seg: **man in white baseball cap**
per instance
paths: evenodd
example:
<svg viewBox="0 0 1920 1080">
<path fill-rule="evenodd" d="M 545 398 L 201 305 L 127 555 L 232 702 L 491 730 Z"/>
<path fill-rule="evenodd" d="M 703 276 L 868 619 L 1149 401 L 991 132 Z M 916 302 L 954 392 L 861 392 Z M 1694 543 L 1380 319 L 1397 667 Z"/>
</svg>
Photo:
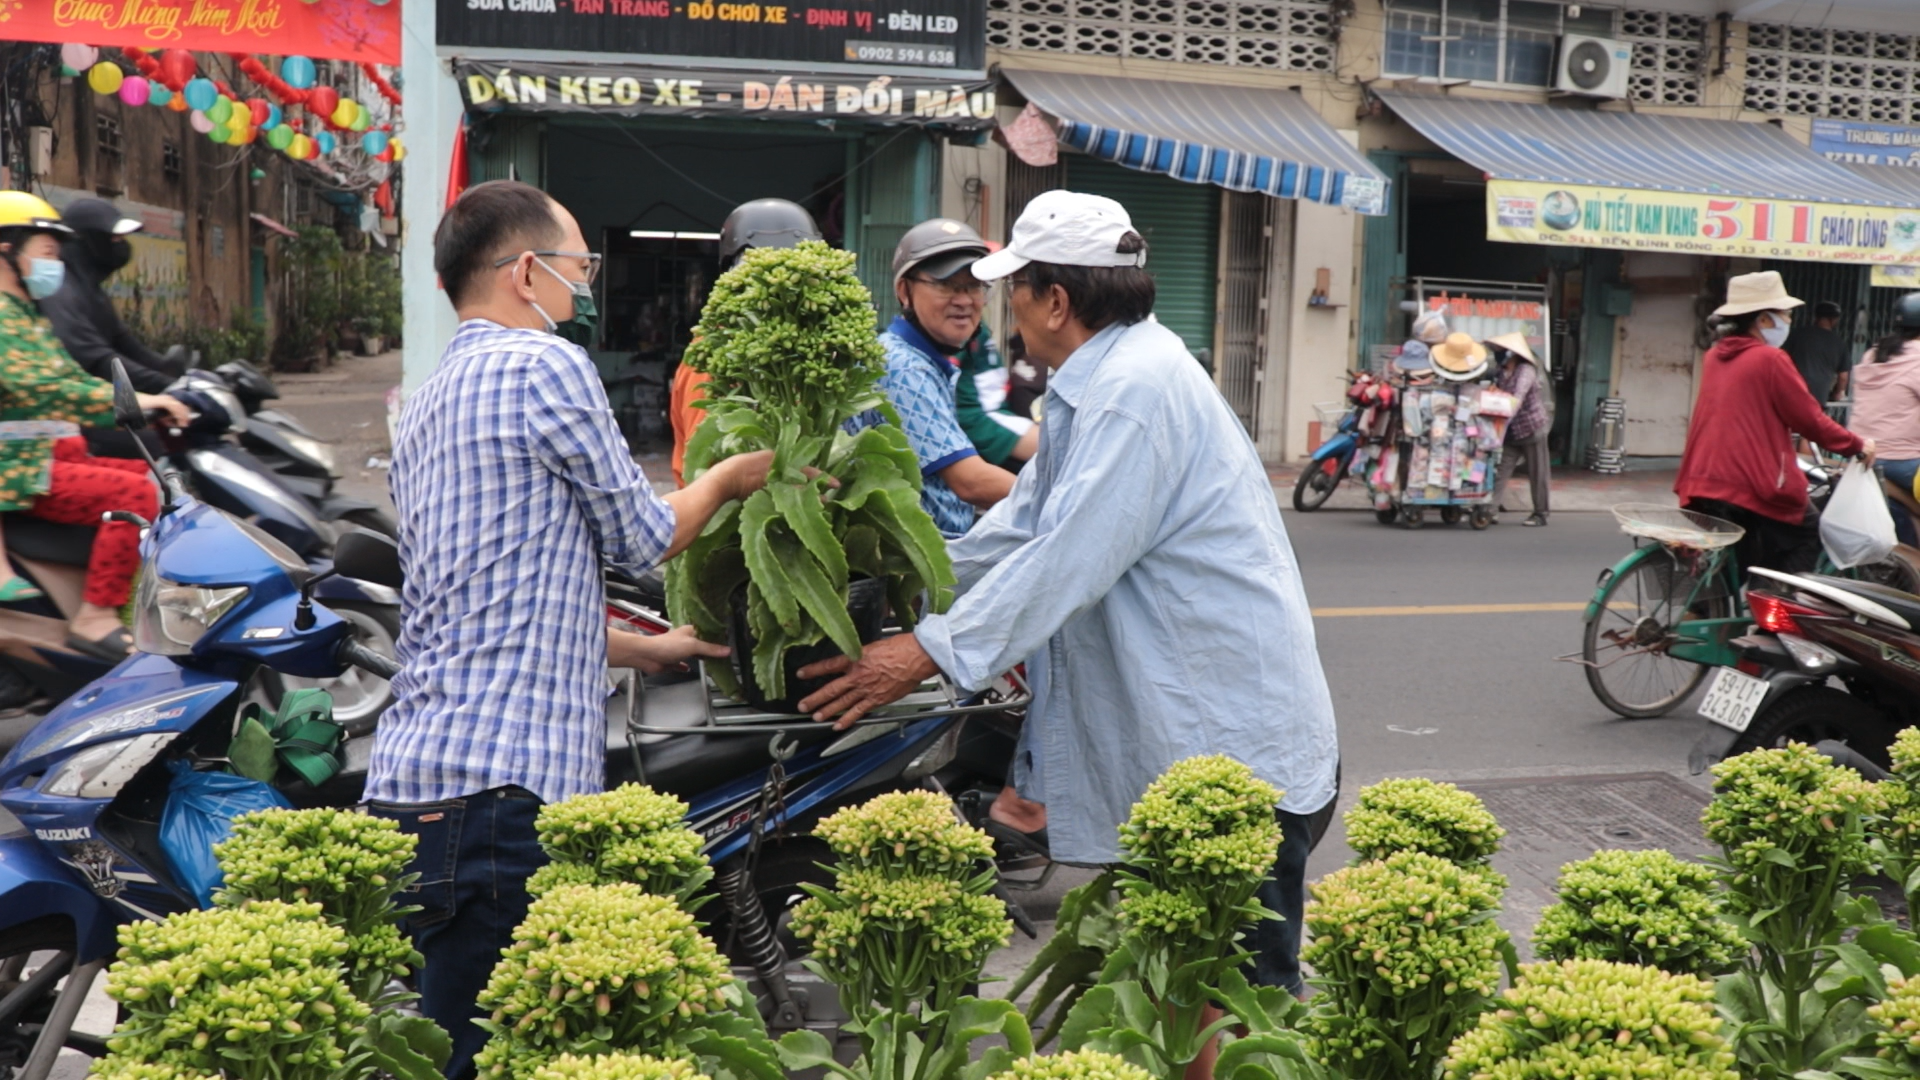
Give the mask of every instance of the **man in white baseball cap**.
<svg viewBox="0 0 1920 1080">
<path fill-rule="evenodd" d="M 976 279 L 1008 281 L 1012 314 L 1031 358 L 1050 367 L 1038 453 L 1005 498 L 950 548 L 963 593 L 947 613 L 926 617 L 914 631 L 867 646 L 860 662 L 828 661 L 801 674 L 845 674 L 801 704 L 819 719 L 837 718 L 842 725 L 909 692 L 938 670 L 971 691 L 1023 661 L 1034 690 L 1013 775 L 1020 796 L 1045 804 L 1051 856 L 1069 863 L 1104 864 L 1120 860 L 1117 829 L 1150 781 L 1182 758 L 1230 754 L 1284 792 L 1278 811 L 1285 839 L 1261 901 L 1284 918 L 1259 924 L 1251 941 L 1258 981 L 1299 990 L 1298 950 L 1307 852 L 1332 812 L 1338 781 L 1338 737 L 1304 591 L 1268 477 L 1245 431 L 1181 339 L 1151 317 L 1156 285 L 1146 270 L 1147 245 L 1120 204 L 1100 196 L 1057 190 L 1036 197 L 1017 220 L 1009 246 L 972 264 Z"/>
</svg>

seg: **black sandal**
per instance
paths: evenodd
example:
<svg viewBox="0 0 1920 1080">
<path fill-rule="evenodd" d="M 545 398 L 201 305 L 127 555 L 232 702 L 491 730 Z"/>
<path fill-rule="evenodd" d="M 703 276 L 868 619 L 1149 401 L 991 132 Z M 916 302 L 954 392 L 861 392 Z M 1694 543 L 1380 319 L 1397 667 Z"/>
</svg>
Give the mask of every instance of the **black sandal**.
<svg viewBox="0 0 1920 1080">
<path fill-rule="evenodd" d="M 125 627 L 119 627 L 101 639 L 88 639 L 71 632 L 67 634 L 65 641 L 66 647 L 94 658 L 116 665 L 127 658 L 134 650 L 131 635 Z"/>
<path fill-rule="evenodd" d="M 1046 826 L 1029 833 L 988 817 L 982 828 L 996 843 L 999 858 L 1005 859 L 1033 857 L 1050 858 L 1050 849 Z"/>
</svg>

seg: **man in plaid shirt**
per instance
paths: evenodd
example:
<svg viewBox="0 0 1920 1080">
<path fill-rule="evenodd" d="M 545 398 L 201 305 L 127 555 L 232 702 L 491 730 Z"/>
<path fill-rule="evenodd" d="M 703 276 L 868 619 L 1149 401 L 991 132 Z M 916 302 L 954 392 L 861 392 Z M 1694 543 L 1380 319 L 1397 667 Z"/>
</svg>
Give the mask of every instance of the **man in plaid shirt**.
<svg viewBox="0 0 1920 1080">
<path fill-rule="evenodd" d="M 769 452 L 727 459 L 678 492 L 657 496 L 630 457 L 589 356 L 555 331 L 591 313 L 591 283 L 598 266 L 572 216 L 538 188 L 504 180 L 472 187 L 447 211 L 435 234 L 435 267 L 462 321 L 434 374 L 410 397 L 396 435 L 390 481 L 400 523 L 400 557 L 406 573 L 397 698 L 378 726 L 366 793 L 370 808 L 419 838 L 408 928 L 425 959 L 419 978 L 423 1011 L 454 1036 L 448 1077 L 468 1076 L 483 1037 L 474 1000 L 529 904 L 524 882 L 544 861 L 533 823 L 540 805 L 604 788 L 608 651 L 602 563 L 635 574 L 665 561 L 698 535 L 717 508 L 764 485 Z M 725 656 L 684 629 L 652 639 L 620 634 L 614 662 L 655 670 L 697 656 Z"/>
</svg>

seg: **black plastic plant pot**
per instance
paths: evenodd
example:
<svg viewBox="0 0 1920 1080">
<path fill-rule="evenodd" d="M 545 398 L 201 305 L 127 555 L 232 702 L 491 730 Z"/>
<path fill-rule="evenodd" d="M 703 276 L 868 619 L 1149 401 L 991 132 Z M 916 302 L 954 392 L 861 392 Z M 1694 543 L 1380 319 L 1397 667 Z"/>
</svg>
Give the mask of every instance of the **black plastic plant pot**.
<svg viewBox="0 0 1920 1080">
<path fill-rule="evenodd" d="M 793 713 L 798 711 L 798 702 L 830 682 L 832 678 L 800 679 L 797 673 L 804 666 L 843 655 L 830 639 L 817 644 L 789 649 L 784 658 L 787 697 L 770 700 L 756 682 L 753 655 L 757 642 L 748 619 L 747 587 L 743 585 L 730 598 L 728 627 L 732 666 L 747 704 L 772 713 Z M 887 608 L 887 591 L 883 579 L 862 578 L 849 582 L 848 612 L 863 645 L 881 638 Z"/>
</svg>

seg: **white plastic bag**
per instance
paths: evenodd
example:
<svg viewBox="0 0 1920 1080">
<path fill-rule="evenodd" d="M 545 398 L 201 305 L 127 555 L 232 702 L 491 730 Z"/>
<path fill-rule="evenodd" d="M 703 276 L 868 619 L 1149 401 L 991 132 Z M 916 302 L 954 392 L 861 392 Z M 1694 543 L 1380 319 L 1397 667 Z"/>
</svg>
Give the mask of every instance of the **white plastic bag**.
<svg viewBox="0 0 1920 1080">
<path fill-rule="evenodd" d="M 1884 559 L 1897 543 L 1895 527 L 1878 475 L 1857 461 L 1847 465 L 1820 520 L 1819 529 L 1822 542 L 1829 557 L 1838 568 L 1846 569 Z"/>
</svg>

